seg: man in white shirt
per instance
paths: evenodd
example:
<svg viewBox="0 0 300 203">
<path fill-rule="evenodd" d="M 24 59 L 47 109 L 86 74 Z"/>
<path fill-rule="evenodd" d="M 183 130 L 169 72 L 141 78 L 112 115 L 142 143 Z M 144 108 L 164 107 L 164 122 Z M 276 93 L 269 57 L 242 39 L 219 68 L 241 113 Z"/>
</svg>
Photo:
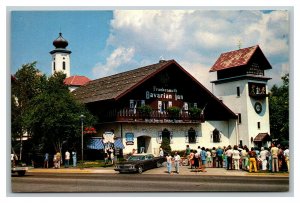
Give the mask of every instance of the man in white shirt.
<svg viewBox="0 0 300 203">
<path fill-rule="evenodd" d="M 180 159 L 181 159 L 177 152 L 175 152 L 174 159 L 175 171 L 176 169 L 177 174 L 179 174 L 179 167 Z"/>
<path fill-rule="evenodd" d="M 264 147 L 261 147 L 260 158 L 262 162 L 262 169 L 263 171 L 267 170 L 267 152 Z"/>
<path fill-rule="evenodd" d="M 288 170 L 289 173 L 289 150 L 288 146 L 287 146 L 284 152 L 284 155 Z"/>
<path fill-rule="evenodd" d="M 70 153 L 69 154 L 68 149 L 65 153 L 65 168 L 68 168 L 69 167 Z"/>
</svg>

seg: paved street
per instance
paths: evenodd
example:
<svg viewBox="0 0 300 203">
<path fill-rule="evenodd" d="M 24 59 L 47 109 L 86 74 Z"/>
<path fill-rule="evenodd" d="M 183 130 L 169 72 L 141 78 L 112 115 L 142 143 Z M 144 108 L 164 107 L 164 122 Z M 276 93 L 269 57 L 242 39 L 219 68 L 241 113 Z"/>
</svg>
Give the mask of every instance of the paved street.
<svg viewBox="0 0 300 203">
<path fill-rule="evenodd" d="M 164 167 L 146 171 L 142 174 L 119 174 L 113 171 L 112 168 L 84 169 L 83 170 L 77 169 L 32 169 L 23 177 L 12 176 L 12 192 L 101 192 L 186 192 L 190 191 L 207 192 L 221 192 L 225 191 L 232 192 L 287 192 L 289 189 L 289 179 L 287 174 L 261 174 L 263 173 L 250 174 L 244 171 L 228 171 L 224 169 L 218 169 L 208 168 L 206 173 L 200 172 L 194 172 L 186 167 L 181 167 L 181 173 L 169 175 Z"/>
</svg>

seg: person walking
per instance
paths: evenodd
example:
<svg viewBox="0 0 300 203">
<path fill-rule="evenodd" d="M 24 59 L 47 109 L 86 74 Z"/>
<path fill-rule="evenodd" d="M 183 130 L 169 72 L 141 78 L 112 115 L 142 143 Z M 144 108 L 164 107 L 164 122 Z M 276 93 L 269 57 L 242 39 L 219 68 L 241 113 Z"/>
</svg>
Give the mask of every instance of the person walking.
<svg viewBox="0 0 300 203">
<path fill-rule="evenodd" d="M 195 161 L 194 163 L 195 159 L 195 156 L 194 158 L 195 154 L 193 150 L 191 150 L 191 151 L 188 158 L 189 160 L 190 165 L 190 169 L 193 169 L 191 168 L 195 167 Z"/>
<path fill-rule="evenodd" d="M 223 168 L 223 151 L 221 147 L 222 146 L 219 146 L 216 152 L 217 158 L 218 168 Z"/>
<path fill-rule="evenodd" d="M 69 168 L 69 166 L 70 154 L 68 150 L 65 152 L 65 168 Z"/>
<path fill-rule="evenodd" d="M 188 161 L 188 167 L 190 165 L 189 156 L 191 152 L 191 150 L 188 144 L 187 146 L 186 144 L 185 157 Z"/>
<path fill-rule="evenodd" d="M 76 167 L 77 163 L 77 155 L 76 151 L 72 151 L 73 167 Z"/>
<path fill-rule="evenodd" d="M 61 154 L 62 153 L 58 152 L 57 151 L 56 156 L 57 168 L 60 168 L 61 164 Z"/>
<path fill-rule="evenodd" d="M 175 153 L 174 158 L 174 162 L 176 173 L 179 174 L 179 166 L 180 168 L 179 164 L 181 159 L 179 154 L 176 152 Z"/>
<path fill-rule="evenodd" d="M 48 168 L 49 164 L 49 154 L 47 153 L 45 153 L 44 158 L 44 168 Z"/>
<path fill-rule="evenodd" d="M 284 155 L 287 166 L 287 170 L 288 170 L 287 172 L 289 172 L 289 152 L 289 148 L 287 145 L 286 148 L 284 151 Z"/>
<path fill-rule="evenodd" d="M 164 157 L 164 152 L 162 148 L 160 148 L 159 152 L 159 156 L 162 157 Z"/>
<path fill-rule="evenodd" d="M 207 153 L 204 146 L 203 148 L 202 146 L 200 154 L 201 166 L 201 171 L 204 172 L 208 172 L 205 170 L 206 166 Z"/>
<path fill-rule="evenodd" d="M 207 158 L 206 159 L 207 163 L 207 167 L 212 167 L 212 157 L 211 152 L 208 147 L 207 149 L 206 147 Z"/>
<path fill-rule="evenodd" d="M 240 157 L 240 153 L 238 149 L 238 146 L 236 145 L 234 145 L 233 154 L 232 152 L 232 157 L 234 165 L 234 169 L 237 170 L 241 169 L 240 168 L 240 163 L 239 165 Z"/>
<path fill-rule="evenodd" d="M 241 151 L 242 165 L 242 169 L 244 170 L 248 170 L 248 161 L 249 157 L 248 157 L 249 155 L 248 154 L 249 150 L 247 146 L 245 145 L 243 148 L 242 153 Z"/>
<path fill-rule="evenodd" d="M 170 153 L 169 153 L 166 158 L 167 162 L 167 170 L 170 175 L 172 171 L 172 157 Z"/>
<path fill-rule="evenodd" d="M 267 170 L 267 153 L 268 153 L 266 149 L 263 147 L 261 147 L 260 156 L 260 157 L 262 164 L 262 169 L 263 171 Z"/>
<path fill-rule="evenodd" d="M 272 172 L 279 172 L 278 158 L 279 150 L 272 142 L 271 148 L 272 162 Z"/>
<path fill-rule="evenodd" d="M 257 168 L 256 157 L 257 156 L 255 151 L 253 147 L 252 147 L 250 151 L 249 152 L 249 166 L 250 164 L 249 169 L 250 174 L 252 171 L 253 166 L 254 168 L 254 172 L 257 172 Z"/>
<path fill-rule="evenodd" d="M 227 170 L 232 170 L 233 169 L 232 166 L 232 159 L 233 151 L 231 145 L 228 145 L 227 149 L 225 153 L 225 154 L 227 157 Z"/>
<path fill-rule="evenodd" d="M 215 168 L 216 167 L 217 159 L 216 153 L 216 149 L 214 146 L 211 151 L 212 161 L 212 167 Z"/>
</svg>

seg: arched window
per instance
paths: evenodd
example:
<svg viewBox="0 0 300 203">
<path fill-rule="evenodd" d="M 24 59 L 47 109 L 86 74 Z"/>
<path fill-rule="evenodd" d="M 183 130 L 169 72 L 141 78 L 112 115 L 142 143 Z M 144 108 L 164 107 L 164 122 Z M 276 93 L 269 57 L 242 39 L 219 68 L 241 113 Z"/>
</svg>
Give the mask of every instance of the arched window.
<svg viewBox="0 0 300 203">
<path fill-rule="evenodd" d="M 220 134 L 219 130 L 215 129 L 213 131 L 213 142 L 215 143 L 219 143 L 220 141 Z"/>
<path fill-rule="evenodd" d="M 62 66 L 63 64 L 63 70 L 65 70 L 65 67 L 66 65 L 64 60 Z"/>
</svg>

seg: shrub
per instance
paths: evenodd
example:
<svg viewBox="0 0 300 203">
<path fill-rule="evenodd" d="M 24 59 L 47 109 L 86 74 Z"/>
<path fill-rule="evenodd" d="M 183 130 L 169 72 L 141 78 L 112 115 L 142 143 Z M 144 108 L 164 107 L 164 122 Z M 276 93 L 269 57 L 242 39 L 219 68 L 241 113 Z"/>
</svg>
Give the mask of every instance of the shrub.
<svg viewBox="0 0 300 203">
<path fill-rule="evenodd" d="M 145 118 L 149 118 L 151 114 L 152 111 L 152 107 L 148 105 L 143 105 L 145 106 L 138 107 L 138 111 L 141 115 L 141 116 Z"/>
<path fill-rule="evenodd" d="M 191 118 L 191 119 L 196 120 L 200 119 L 201 109 L 200 108 L 192 107 L 194 108 L 190 108 L 189 110 Z"/>
<path fill-rule="evenodd" d="M 174 119 L 179 118 L 180 108 L 175 106 L 171 106 L 173 107 L 168 107 L 166 111 L 167 111 L 170 118 Z"/>
</svg>

